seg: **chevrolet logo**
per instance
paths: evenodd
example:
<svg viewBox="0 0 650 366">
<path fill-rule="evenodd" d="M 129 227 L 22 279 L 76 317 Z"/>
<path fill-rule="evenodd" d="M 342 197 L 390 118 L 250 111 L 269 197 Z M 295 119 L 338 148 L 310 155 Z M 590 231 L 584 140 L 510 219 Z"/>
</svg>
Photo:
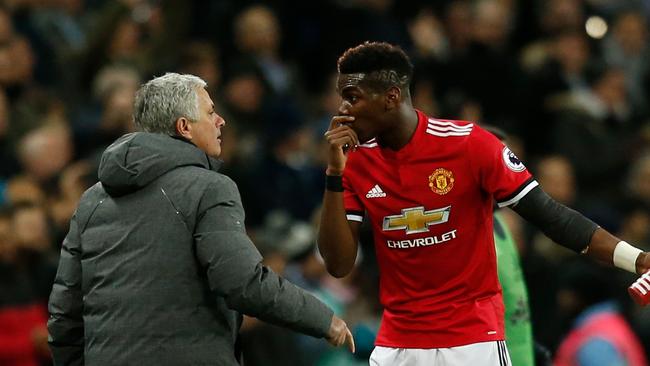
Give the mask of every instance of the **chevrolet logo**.
<svg viewBox="0 0 650 366">
<path fill-rule="evenodd" d="M 418 207 L 402 209 L 400 215 L 392 215 L 384 217 L 383 224 L 383 230 L 386 231 L 400 230 L 405 229 L 407 234 L 420 233 L 429 231 L 428 226 L 444 223 L 448 221 L 451 208 L 451 206 L 425 211 L 423 206 Z"/>
</svg>

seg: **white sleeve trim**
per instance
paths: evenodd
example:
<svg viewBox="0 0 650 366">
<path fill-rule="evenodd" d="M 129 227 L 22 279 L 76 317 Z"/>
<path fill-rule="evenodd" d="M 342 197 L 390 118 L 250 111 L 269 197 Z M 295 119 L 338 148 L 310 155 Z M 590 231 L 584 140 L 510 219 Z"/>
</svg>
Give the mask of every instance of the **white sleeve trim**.
<svg viewBox="0 0 650 366">
<path fill-rule="evenodd" d="M 361 215 L 350 214 L 346 214 L 346 216 L 349 221 L 353 221 L 362 222 L 363 220 L 363 216 Z"/>
<path fill-rule="evenodd" d="M 537 181 L 533 180 L 514 197 L 504 202 L 499 202 L 498 205 L 499 209 L 504 207 L 509 206 L 517 202 L 527 194 L 534 188 L 539 185 Z"/>
</svg>

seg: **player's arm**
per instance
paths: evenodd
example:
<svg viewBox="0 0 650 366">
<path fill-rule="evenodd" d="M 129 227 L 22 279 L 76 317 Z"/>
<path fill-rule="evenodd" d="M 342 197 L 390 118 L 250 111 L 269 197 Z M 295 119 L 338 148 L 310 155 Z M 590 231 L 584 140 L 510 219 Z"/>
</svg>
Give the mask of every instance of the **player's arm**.
<svg viewBox="0 0 650 366">
<path fill-rule="evenodd" d="M 358 145 L 358 139 L 355 132 L 344 123 L 353 121 L 353 117 L 345 116 L 334 116 L 331 121 L 330 127 L 325 134 L 329 147 L 326 190 L 324 194 L 318 238 L 318 245 L 320 252 L 324 259 L 328 272 L 336 277 L 342 277 L 348 274 L 352 269 L 356 258 L 360 223 L 352 221 L 348 222 L 346 215 L 343 198 L 343 189 L 342 176 L 347 159 L 345 146 L 353 148 Z"/>
<path fill-rule="evenodd" d="M 551 198 L 538 186 L 533 189 L 511 208 L 524 218 L 535 225 L 554 241 L 578 253 L 583 253 L 602 262 L 633 272 L 641 274 L 650 269 L 649 259 L 646 252 L 640 250 L 619 239 L 578 212 L 559 203 Z"/>
</svg>

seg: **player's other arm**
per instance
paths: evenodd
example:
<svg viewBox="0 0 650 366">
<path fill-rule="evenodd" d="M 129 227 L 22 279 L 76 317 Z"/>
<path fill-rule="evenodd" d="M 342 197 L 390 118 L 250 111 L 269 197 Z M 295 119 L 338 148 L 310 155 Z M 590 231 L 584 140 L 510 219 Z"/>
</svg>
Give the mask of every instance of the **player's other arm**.
<svg viewBox="0 0 650 366">
<path fill-rule="evenodd" d="M 327 184 L 323 199 L 320 224 L 318 236 L 318 245 L 320 252 L 324 259 L 328 272 L 336 277 L 342 277 L 351 272 L 356 258 L 360 222 L 348 222 L 344 206 L 342 176 L 347 159 L 346 152 L 344 146 L 355 148 L 358 144 L 358 139 L 355 132 L 345 123 L 351 121 L 354 117 L 342 116 L 334 116 L 325 136 L 329 144 L 327 176 Z"/>
<path fill-rule="evenodd" d="M 525 219 L 534 224 L 555 242 L 568 248 L 578 253 L 585 253 L 589 256 L 602 262 L 633 272 L 641 274 L 650 269 L 649 257 L 647 253 L 633 247 L 627 243 L 616 237 L 581 214 L 551 199 L 540 187 L 536 187 L 517 202 L 512 208 Z"/>
</svg>

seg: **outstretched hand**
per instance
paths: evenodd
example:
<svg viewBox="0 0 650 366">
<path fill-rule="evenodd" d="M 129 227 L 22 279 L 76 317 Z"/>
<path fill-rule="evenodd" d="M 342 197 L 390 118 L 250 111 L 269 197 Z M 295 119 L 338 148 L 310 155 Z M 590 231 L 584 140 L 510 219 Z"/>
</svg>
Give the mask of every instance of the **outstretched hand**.
<svg viewBox="0 0 650 366">
<path fill-rule="evenodd" d="M 347 325 L 343 320 L 334 315 L 332 320 L 328 334 L 326 338 L 329 343 L 336 347 L 346 344 L 352 353 L 356 352 L 355 351 L 355 347 L 354 340 L 352 334 Z"/>
</svg>

